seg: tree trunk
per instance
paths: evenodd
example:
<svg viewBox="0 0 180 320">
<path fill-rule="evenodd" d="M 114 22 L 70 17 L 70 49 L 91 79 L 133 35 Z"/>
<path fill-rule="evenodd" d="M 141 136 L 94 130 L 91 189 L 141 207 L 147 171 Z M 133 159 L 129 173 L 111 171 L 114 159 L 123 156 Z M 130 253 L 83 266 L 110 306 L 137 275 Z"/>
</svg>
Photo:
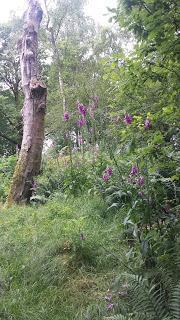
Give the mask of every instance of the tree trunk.
<svg viewBox="0 0 180 320">
<path fill-rule="evenodd" d="M 28 201 L 30 198 L 32 193 L 33 179 L 34 176 L 38 175 L 40 169 L 44 135 L 44 122 L 46 103 L 47 87 L 38 79 L 37 54 L 38 42 L 37 37 L 43 12 L 39 4 L 36 0 L 28 0 L 28 8 L 24 15 L 24 30 L 23 35 L 18 44 L 21 53 L 20 58 L 21 69 L 22 85 L 25 97 L 22 113 L 23 119 L 23 138 L 18 161 L 15 169 L 8 199 L 8 204 L 17 203 L 24 201 Z"/>
<path fill-rule="evenodd" d="M 66 112 L 67 107 L 66 106 L 66 99 L 64 89 L 64 84 L 63 79 L 61 73 L 61 68 L 60 57 L 59 50 L 58 50 L 54 35 L 53 29 L 51 27 L 49 30 L 51 36 L 50 39 L 51 44 L 53 49 L 53 53 L 55 58 L 58 70 L 58 75 L 59 87 L 62 98 L 63 110 L 63 112 Z"/>
</svg>

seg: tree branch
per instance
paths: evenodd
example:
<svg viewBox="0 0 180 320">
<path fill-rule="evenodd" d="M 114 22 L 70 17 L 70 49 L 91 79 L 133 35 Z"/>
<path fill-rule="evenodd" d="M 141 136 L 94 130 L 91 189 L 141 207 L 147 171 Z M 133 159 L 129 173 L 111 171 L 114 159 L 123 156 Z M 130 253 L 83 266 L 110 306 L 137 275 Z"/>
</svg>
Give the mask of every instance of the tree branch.
<svg viewBox="0 0 180 320">
<path fill-rule="evenodd" d="M 152 12 L 149 8 L 145 2 L 142 2 L 142 5 L 146 11 L 150 14 L 152 14 Z"/>
<path fill-rule="evenodd" d="M 65 18 L 67 14 L 68 8 L 68 7 L 67 5 L 65 11 L 60 20 L 58 24 L 58 28 L 55 36 L 55 42 L 57 39 L 59 34 L 63 21 Z"/>
</svg>

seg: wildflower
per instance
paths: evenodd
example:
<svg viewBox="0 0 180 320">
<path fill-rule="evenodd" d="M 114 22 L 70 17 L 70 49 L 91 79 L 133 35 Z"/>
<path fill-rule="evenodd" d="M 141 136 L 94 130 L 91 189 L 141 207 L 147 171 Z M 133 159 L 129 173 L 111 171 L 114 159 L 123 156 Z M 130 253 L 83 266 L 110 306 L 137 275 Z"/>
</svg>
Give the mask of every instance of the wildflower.
<svg viewBox="0 0 180 320">
<path fill-rule="evenodd" d="M 95 101 L 96 105 L 99 103 L 99 96 L 94 96 L 93 99 Z"/>
<path fill-rule="evenodd" d="M 86 106 L 85 106 L 82 104 L 78 102 L 77 104 L 77 108 L 78 108 L 80 114 L 84 117 L 86 117 L 87 110 Z"/>
<path fill-rule="evenodd" d="M 86 238 L 82 232 L 80 235 L 80 240 L 84 241 Z"/>
<path fill-rule="evenodd" d="M 144 192 L 140 191 L 142 192 L 138 192 L 138 194 L 142 199 L 144 196 Z"/>
<path fill-rule="evenodd" d="M 32 190 L 36 191 L 35 190 L 37 189 L 38 185 L 38 183 L 37 182 L 33 180 L 32 185 Z"/>
<path fill-rule="evenodd" d="M 111 167 L 107 167 L 104 172 L 102 179 L 105 181 L 103 182 L 108 182 L 110 177 L 111 177 L 113 173 L 113 169 Z"/>
<path fill-rule="evenodd" d="M 105 296 L 105 300 L 110 302 L 112 299 L 112 294 L 107 294 L 109 295 Z"/>
<path fill-rule="evenodd" d="M 107 309 L 110 310 L 112 310 L 114 306 L 114 305 L 115 304 L 111 303 L 107 305 Z"/>
<path fill-rule="evenodd" d="M 94 119 L 94 111 L 90 111 L 90 114 L 89 112 L 91 119 Z"/>
<path fill-rule="evenodd" d="M 104 174 L 102 178 L 104 181 L 104 182 L 108 182 L 110 177 L 108 176 L 110 175 Z"/>
<path fill-rule="evenodd" d="M 120 297 L 124 297 L 128 295 L 128 294 L 127 290 L 122 290 L 118 292 L 118 294 Z"/>
<path fill-rule="evenodd" d="M 106 168 L 105 172 L 108 176 L 112 176 L 113 172 L 113 171 L 112 167 L 107 167 L 109 168 Z"/>
<path fill-rule="evenodd" d="M 80 127 L 84 126 L 86 123 L 86 119 L 84 117 L 82 118 L 77 121 L 77 125 Z"/>
<path fill-rule="evenodd" d="M 137 183 L 139 186 L 143 186 L 145 182 L 145 180 L 143 176 L 140 176 L 137 181 Z"/>
<path fill-rule="evenodd" d="M 97 96 L 93 96 L 90 98 L 94 101 L 93 102 L 92 106 L 91 106 L 94 111 L 97 107 L 99 102 L 99 97 Z"/>
<path fill-rule="evenodd" d="M 129 114 L 126 114 L 124 117 L 124 123 L 128 125 L 131 124 L 133 120 L 133 116 Z"/>
<path fill-rule="evenodd" d="M 147 118 L 145 121 L 144 125 L 145 129 L 149 129 L 151 127 L 151 123 L 150 119 Z"/>
<path fill-rule="evenodd" d="M 96 104 L 95 103 L 91 103 L 93 104 L 89 105 L 90 110 L 95 111 L 96 109 Z"/>
<path fill-rule="evenodd" d="M 128 183 L 131 184 L 135 184 L 135 181 L 133 177 L 129 176 L 127 180 Z"/>
<path fill-rule="evenodd" d="M 139 172 L 139 170 L 137 166 L 135 165 L 134 164 L 131 168 L 131 170 L 130 174 L 133 175 L 137 175 Z"/>
<path fill-rule="evenodd" d="M 68 112 L 64 112 L 64 116 L 62 117 L 64 117 L 64 121 L 68 121 L 70 117 L 70 114 Z"/>
</svg>

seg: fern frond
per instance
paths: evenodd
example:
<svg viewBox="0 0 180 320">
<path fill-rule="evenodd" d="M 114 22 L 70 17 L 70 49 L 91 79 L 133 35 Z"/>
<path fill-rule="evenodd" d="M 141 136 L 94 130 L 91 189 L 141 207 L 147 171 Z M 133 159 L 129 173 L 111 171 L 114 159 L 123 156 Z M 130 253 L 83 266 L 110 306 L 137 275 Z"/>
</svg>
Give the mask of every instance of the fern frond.
<svg viewBox="0 0 180 320">
<path fill-rule="evenodd" d="M 160 320 L 169 315 L 167 310 L 166 307 L 165 301 L 166 301 L 163 290 L 159 284 L 151 285 L 148 282 L 145 278 L 136 276 L 132 284 L 133 299 L 132 300 L 134 308 L 134 311 L 139 312 L 141 313 L 144 309 L 144 313 L 152 317 L 153 320 L 158 319 L 156 320 Z"/>
<path fill-rule="evenodd" d="M 145 277 L 125 273 L 127 274 L 123 274 L 123 278 L 122 277 L 120 282 L 122 283 L 122 279 L 124 278 L 128 285 L 128 300 L 131 307 L 131 311 L 134 314 L 138 313 L 142 317 L 137 320 L 146 318 L 144 319 L 160 320 L 164 318 L 169 316 L 168 308 L 167 310 L 166 305 L 166 300 L 165 293 L 160 284 L 149 284 L 148 279 L 144 278 Z M 117 286 L 117 281 L 116 284 Z"/>
<path fill-rule="evenodd" d="M 174 319 L 175 320 L 175 319 L 179 320 L 180 318 L 180 282 L 174 289 L 172 293 L 172 296 L 170 302 L 170 308 L 172 312 Z"/>
<path fill-rule="evenodd" d="M 151 318 L 149 318 L 142 313 L 135 313 L 131 314 L 125 315 L 120 314 L 108 317 L 104 317 L 103 320 L 154 320 Z"/>
</svg>

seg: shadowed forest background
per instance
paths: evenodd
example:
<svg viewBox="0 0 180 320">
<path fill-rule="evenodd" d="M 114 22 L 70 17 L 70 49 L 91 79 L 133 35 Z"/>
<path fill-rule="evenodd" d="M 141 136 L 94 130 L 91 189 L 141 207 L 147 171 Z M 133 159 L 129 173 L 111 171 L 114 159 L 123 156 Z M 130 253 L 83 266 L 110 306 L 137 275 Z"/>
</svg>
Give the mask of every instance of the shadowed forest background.
<svg viewBox="0 0 180 320">
<path fill-rule="evenodd" d="M 179 80 L 180 24 L 178 0 L 118 0 L 116 7 L 112 8 L 110 0 L 107 10 L 109 24 L 101 26 L 85 13 L 86 0 L 56 0 L 41 2 L 44 13 L 39 30 L 37 59 L 38 67 L 37 82 L 47 87 L 47 108 L 41 106 L 45 115 L 44 142 L 40 170 L 31 177 L 28 194 L 9 204 L 7 200 L 11 191 L 17 161 L 22 153 L 24 89 L 20 64 L 20 40 L 25 29 L 23 20 L 14 14 L 8 22 L 0 24 L 0 319 L 7 320 L 180 320 L 180 314 L 180 207 L 179 203 L 180 191 L 180 137 Z"/>
</svg>

